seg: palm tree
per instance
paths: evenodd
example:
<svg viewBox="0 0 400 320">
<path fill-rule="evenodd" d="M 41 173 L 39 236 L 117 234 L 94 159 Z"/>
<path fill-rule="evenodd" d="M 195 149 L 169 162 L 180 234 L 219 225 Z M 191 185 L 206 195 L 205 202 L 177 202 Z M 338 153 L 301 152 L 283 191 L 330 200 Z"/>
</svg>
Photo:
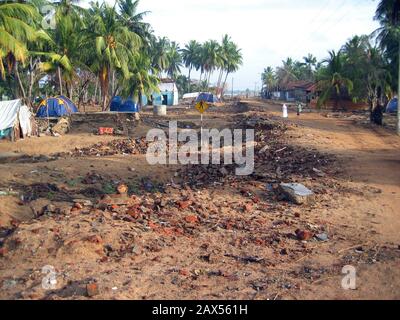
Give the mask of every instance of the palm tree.
<svg viewBox="0 0 400 320">
<path fill-rule="evenodd" d="M 272 67 L 268 66 L 268 67 L 264 69 L 264 71 L 261 75 L 261 79 L 263 84 L 266 88 L 267 93 L 267 97 L 269 97 L 272 90 L 276 85 L 277 83 L 277 81 L 275 73 Z"/>
<path fill-rule="evenodd" d="M 120 12 L 120 18 L 123 24 L 127 26 L 129 30 L 139 35 L 142 40 L 142 45 L 147 46 L 150 44 L 152 33 L 151 27 L 149 23 L 144 23 L 143 18 L 151 12 L 147 11 L 137 13 L 140 0 L 118 0 L 118 4 Z"/>
<path fill-rule="evenodd" d="M 115 8 L 103 3 L 102 5 L 92 4 L 90 11 L 92 16 L 90 25 L 88 27 L 89 37 L 94 42 L 87 42 L 91 47 L 95 43 L 96 53 L 96 59 L 93 63 L 92 68 L 98 74 L 102 98 L 102 109 L 106 111 L 109 91 L 110 74 L 116 69 L 120 70 L 125 79 L 129 78 L 128 61 L 134 61 L 134 56 L 136 55 L 141 44 L 141 40 L 139 36 L 124 25 L 120 23 L 118 15 Z"/>
<path fill-rule="evenodd" d="M 170 46 L 167 52 L 168 62 L 168 64 L 167 73 L 170 78 L 175 79 L 180 72 L 180 68 L 182 67 L 182 57 L 181 57 L 179 45 L 175 42 L 171 42 Z"/>
<path fill-rule="evenodd" d="M 343 54 L 340 50 L 337 54 L 335 51 L 329 51 L 329 58 L 323 61 L 328 64 L 321 73 L 318 85 L 322 93 L 318 100 L 317 106 L 321 106 L 332 97 L 335 99 L 335 108 L 338 108 L 341 96 L 344 90 L 347 90 L 350 94 L 353 89 L 353 82 L 349 79 L 343 76 Z"/>
<path fill-rule="evenodd" d="M 168 48 L 169 50 L 170 43 L 169 39 L 165 37 L 161 38 L 155 39 L 152 39 L 151 49 L 152 63 L 153 68 L 158 72 L 159 77 L 161 77 L 162 73 L 168 69 L 169 65 Z"/>
<path fill-rule="evenodd" d="M 84 24 L 81 18 L 82 8 L 75 5 L 77 1 L 65 0 L 61 0 L 58 5 L 55 12 L 55 29 L 50 31 L 53 47 L 48 51 L 40 54 L 48 58 L 48 61 L 41 64 L 42 70 L 46 72 L 56 71 L 59 85 L 59 93 L 63 95 L 63 80 L 64 78 L 71 100 L 73 93 L 73 80 L 76 75 L 75 69 L 80 65 L 81 58 L 80 51 L 85 39 L 83 38 L 82 33 L 84 28 Z"/>
<path fill-rule="evenodd" d="M 214 40 L 209 40 L 204 43 L 202 52 L 204 64 L 204 70 L 208 76 L 206 77 L 207 81 L 207 91 L 209 86 L 211 75 L 212 73 L 215 69 L 220 63 L 221 59 L 220 52 L 220 46 L 218 42 Z"/>
<path fill-rule="evenodd" d="M 242 57 L 241 49 L 239 49 L 235 43 L 231 43 L 231 45 L 229 51 L 227 55 L 227 62 L 225 68 L 226 74 L 224 82 L 222 87 L 223 89 L 225 88 L 228 75 L 237 71 L 242 64 L 243 60 L 243 55 Z M 223 92 L 220 94 L 223 95 Z"/>
<path fill-rule="evenodd" d="M 224 71 L 226 71 L 228 65 L 229 53 L 232 47 L 233 43 L 229 35 L 225 34 L 222 39 L 219 52 L 219 64 L 218 66 L 220 70 L 220 72 L 217 83 L 217 88 L 219 89 L 220 87 Z"/>
<path fill-rule="evenodd" d="M 136 98 L 140 106 L 142 106 L 142 96 L 145 95 L 149 96 L 155 92 L 159 92 L 158 86 L 159 80 L 151 66 L 151 59 L 145 54 L 141 54 L 136 58 L 134 63 L 129 64 L 129 68 L 130 70 L 128 79 L 122 79 L 123 95 L 126 96 L 132 96 Z"/>
<path fill-rule="evenodd" d="M 197 58 L 198 60 L 198 53 L 201 46 L 196 40 L 190 40 L 181 51 L 183 61 L 186 68 L 188 68 L 188 87 L 187 89 L 189 93 L 191 90 L 191 73 L 192 69 L 197 67 L 198 63 Z"/>
<path fill-rule="evenodd" d="M 393 69 L 393 73 L 397 75 L 398 82 L 397 83 L 397 91 L 399 99 L 400 97 L 400 32 L 399 28 L 400 24 L 400 0 L 380 0 L 376 12 L 374 19 L 380 22 L 381 27 L 375 31 L 375 33 L 382 49 L 384 49 L 391 59 L 392 63 L 397 65 L 397 70 Z M 400 135 L 400 106 L 398 106 L 397 121 L 397 134 Z"/>
<path fill-rule="evenodd" d="M 307 78 L 312 81 L 314 77 L 314 72 L 317 62 L 317 61 L 316 57 L 309 53 L 307 56 L 303 57 L 304 63 L 306 67 L 307 71 Z"/>
<path fill-rule="evenodd" d="M 295 64 L 292 58 L 287 58 L 286 61 L 282 61 L 282 66 L 277 68 L 277 72 L 276 73 L 278 81 L 278 85 L 281 87 L 284 87 L 290 82 L 298 79 L 295 73 Z"/>
<path fill-rule="evenodd" d="M 6 62 L 8 73 L 14 71 L 23 98 L 26 99 L 26 94 L 19 72 L 19 63 L 24 64 L 29 55 L 27 44 L 42 38 L 46 38 L 47 36 L 43 31 L 35 28 L 35 21 L 41 18 L 37 10 L 31 5 L 23 3 L 2 3 L 0 6 L 0 75 L 3 80 L 5 78 L 6 72 L 3 60 L 3 58 Z"/>
</svg>

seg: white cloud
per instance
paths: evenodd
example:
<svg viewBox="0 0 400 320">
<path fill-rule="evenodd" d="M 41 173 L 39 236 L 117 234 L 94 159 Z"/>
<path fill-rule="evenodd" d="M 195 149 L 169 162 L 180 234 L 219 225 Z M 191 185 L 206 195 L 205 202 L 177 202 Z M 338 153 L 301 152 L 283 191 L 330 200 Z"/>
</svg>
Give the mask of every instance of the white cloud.
<svg viewBox="0 0 400 320">
<path fill-rule="evenodd" d="M 338 50 L 349 37 L 358 34 L 369 34 L 378 27 L 377 23 L 372 20 L 378 2 L 370 0 L 222 0 L 141 0 L 139 10 L 152 12 L 144 19 L 151 23 L 156 34 L 160 36 L 166 36 L 182 45 L 192 39 L 203 41 L 210 39 L 220 39 L 224 33 L 229 34 L 242 49 L 244 60 L 243 67 L 234 75 L 236 87 L 242 89 L 254 89 L 255 82 L 260 82 L 260 74 L 265 66 L 276 66 L 288 56 L 300 59 L 308 53 L 312 53 L 321 59 L 327 55 L 327 51 L 333 49 Z M 228 83 L 232 83 L 229 76 Z M 111 0 L 106 0 L 111 3 L 115 2 Z"/>
</svg>

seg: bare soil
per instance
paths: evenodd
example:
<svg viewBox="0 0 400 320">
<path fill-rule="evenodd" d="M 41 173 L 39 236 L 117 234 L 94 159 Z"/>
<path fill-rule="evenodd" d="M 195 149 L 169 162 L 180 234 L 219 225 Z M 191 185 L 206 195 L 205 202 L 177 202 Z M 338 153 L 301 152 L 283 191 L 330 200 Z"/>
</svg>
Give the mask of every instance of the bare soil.
<svg viewBox="0 0 400 320">
<path fill-rule="evenodd" d="M 10 192 L 0 197 L 0 299 L 379 299 L 400 299 L 400 139 L 387 129 L 361 125 L 351 117 L 330 117 L 318 112 L 303 113 L 300 117 L 290 109 L 289 119 L 281 119 L 281 106 L 259 101 L 244 101 L 234 106 L 211 108 L 204 116 L 204 128 L 230 128 L 256 126 L 256 164 L 254 175 L 239 178 L 234 175 L 232 166 L 150 166 L 141 151 L 125 152 L 127 147 L 134 149 L 150 127 L 164 128 L 168 120 L 177 120 L 180 128 L 189 127 L 199 129 L 199 116 L 194 109 L 175 109 L 164 119 L 154 117 L 145 112 L 140 123 L 129 128 L 127 136 L 99 136 L 92 134 L 93 124 L 74 126 L 69 134 L 59 137 L 31 138 L 14 143 L 0 142 L 0 152 L 14 152 L 43 157 L 35 160 L 0 164 L 0 190 Z M 280 198 L 275 189 L 280 182 L 300 182 L 315 192 L 316 201 L 312 204 L 296 205 Z M 342 268 L 348 264 L 357 269 L 357 290 L 344 290 L 341 285 L 343 277 Z M 43 266 L 55 266 L 57 284 L 54 289 L 43 289 Z M 296 230 L 307 232 L 312 236 L 303 241 L 296 236 Z M 98 291 L 89 298 L 87 286 L 96 283 Z M 118 194 L 116 188 L 122 184 L 128 186 L 128 194 Z M 328 240 L 320 241 L 316 235 L 327 234 Z"/>
</svg>

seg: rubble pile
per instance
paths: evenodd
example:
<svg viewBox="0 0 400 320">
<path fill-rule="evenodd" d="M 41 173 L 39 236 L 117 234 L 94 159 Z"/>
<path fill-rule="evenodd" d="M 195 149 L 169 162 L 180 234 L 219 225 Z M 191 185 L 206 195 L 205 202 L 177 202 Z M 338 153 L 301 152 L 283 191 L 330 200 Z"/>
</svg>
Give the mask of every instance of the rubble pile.
<svg viewBox="0 0 400 320">
<path fill-rule="evenodd" d="M 101 142 L 93 145 L 89 147 L 79 148 L 75 148 L 73 151 L 65 153 L 59 153 L 56 155 L 60 157 L 65 156 L 71 156 L 75 157 L 88 156 L 104 156 L 119 155 L 123 155 L 130 154 L 128 155 L 145 154 L 148 147 L 148 143 L 144 137 L 143 137 L 139 139 L 123 139 L 115 140 L 108 142 Z"/>
<path fill-rule="evenodd" d="M 235 181 L 244 181 L 259 180 L 267 182 L 289 182 L 294 179 L 297 180 L 307 178 L 321 178 L 331 174 L 337 173 L 337 169 L 332 166 L 337 159 L 331 155 L 324 154 L 315 150 L 310 150 L 287 143 L 285 133 L 289 129 L 287 124 L 258 116 L 249 116 L 243 119 L 239 119 L 233 127 L 246 129 L 251 128 L 255 129 L 254 172 L 249 176 L 237 176 L 235 173 L 236 164 L 224 165 L 223 154 L 221 151 L 221 165 L 212 164 L 206 165 L 187 165 L 180 170 L 178 175 L 184 185 L 196 186 L 223 185 L 230 184 Z"/>
</svg>

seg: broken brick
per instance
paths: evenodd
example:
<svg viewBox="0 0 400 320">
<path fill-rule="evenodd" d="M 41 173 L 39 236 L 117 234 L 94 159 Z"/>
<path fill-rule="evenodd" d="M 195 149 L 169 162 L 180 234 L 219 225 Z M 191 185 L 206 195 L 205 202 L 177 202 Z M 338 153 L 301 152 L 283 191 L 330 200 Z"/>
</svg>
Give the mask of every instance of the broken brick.
<svg viewBox="0 0 400 320">
<path fill-rule="evenodd" d="M 198 221 L 198 217 L 193 215 L 188 215 L 190 216 L 187 216 L 184 218 L 187 223 L 197 223 Z"/>
<path fill-rule="evenodd" d="M 91 283 L 86 285 L 87 294 L 90 298 L 91 297 L 98 295 L 99 293 L 98 285 L 95 283 Z"/>
<path fill-rule="evenodd" d="M 314 234 L 311 232 L 307 230 L 301 230 L 299 229 L 295 231 L 295 233 L 297 237 L 297 239 L 303 241 L 307 241 L 313 238 Z"/>
<path fill-rule="evenodd" d="M 102 238 L 98 235 L 91 235 L 93 236 L 88 236 L 85 240 L 89 242 L 97 244 L 101 244 L 103 242 Z"/>
<path fill-rule="evenodd" d="M 178 201 L 177 204 L 179 207 L 179 208 L 183 210 L 189 207 L 192 203 L 192 201 L 188 200 L 184 201 Z"/>
<path fill-rule="evenodd" d="M 7 248 L 3 247 L 1 248 L 0 249 L 0 257 L 4 257 L 8 252 Z"/>
<path fill-rule="evenodd" d="M 183 276 L 189 276 L 190 274 L 188 270 L 186 269 L 181 269 L 180 271 L 179 269 L 179 274 Z"/>
</svg>

